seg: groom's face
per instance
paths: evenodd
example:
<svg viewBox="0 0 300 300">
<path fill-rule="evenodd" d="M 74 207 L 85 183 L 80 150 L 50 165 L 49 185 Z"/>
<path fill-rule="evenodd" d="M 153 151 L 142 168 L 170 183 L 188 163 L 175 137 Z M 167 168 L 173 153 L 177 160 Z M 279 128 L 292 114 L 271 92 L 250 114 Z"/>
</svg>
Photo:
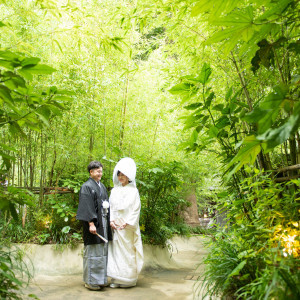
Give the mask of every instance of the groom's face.
<svg viewBox="0 0 300 300">
<path fill-rule="evenodd" d="M 92 178 L 97 182 L 99 182 L 101 179 L 103 174 L 103 170 L 101 166 L 100 168 L 90 170 L 90 174 L 91 178 Z"/>
</svg>

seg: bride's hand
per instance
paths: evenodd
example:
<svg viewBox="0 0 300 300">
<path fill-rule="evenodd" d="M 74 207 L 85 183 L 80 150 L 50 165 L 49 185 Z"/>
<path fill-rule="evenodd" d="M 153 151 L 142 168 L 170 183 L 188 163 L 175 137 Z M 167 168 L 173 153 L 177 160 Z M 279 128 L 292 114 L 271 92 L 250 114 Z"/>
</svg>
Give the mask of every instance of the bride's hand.
<svg viewBox="0 0 300 300">
<path fill-rule="evenodd" d="M 121 230 L 125 228 L 127 228 L 125 227 L 129 224 L 126 223 L 119 227 L 120 231 Z"/>
<path fill-rule="evenodd" d="M 114 230 L 118 229 L 117 225 L 113 222 L 115 221 L 111 221 L 110 224 L 111 228 L 116 229 Z"/>
</svg>

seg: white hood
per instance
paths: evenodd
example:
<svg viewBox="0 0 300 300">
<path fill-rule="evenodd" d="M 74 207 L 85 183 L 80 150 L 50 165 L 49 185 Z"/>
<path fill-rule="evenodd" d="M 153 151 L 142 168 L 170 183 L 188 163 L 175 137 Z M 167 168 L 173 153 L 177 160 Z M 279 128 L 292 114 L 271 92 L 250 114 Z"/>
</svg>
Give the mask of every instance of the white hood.
<svg viewBox="0 0 300 300">
<path fill-rule="evenodd" d="M 125 157 L 119 161 L 115 167 L 113 174 L 113 182 L 115 187 L 117 186 L 121 186 L 121 184 L 119 180 L 117 175 L 118 171 L 119 171 L 128 177 L 130 182 L 129 185 L 133 185 L 135 188 L 136 186 L 135 178 L 136 174 L 136 165 L 133 159 L 129 158 L 130 157 Z"/>
</svg>

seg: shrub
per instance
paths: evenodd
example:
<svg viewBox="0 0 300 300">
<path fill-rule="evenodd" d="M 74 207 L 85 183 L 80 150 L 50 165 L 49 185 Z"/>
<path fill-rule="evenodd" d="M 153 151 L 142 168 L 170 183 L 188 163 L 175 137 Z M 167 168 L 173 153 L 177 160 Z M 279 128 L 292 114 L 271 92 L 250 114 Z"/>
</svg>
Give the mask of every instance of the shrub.
<svg viewBox="0 0 300 300">
<path fill-rule="evenodd" d="M 234 197 L 228 197 L 219 200 L 221 209 L 227 208 L 228 214 L 228 227 L 216 234 L 210 245 L 210 253 L 204 261 L 206 271 L 202 277 L 203 283 L 198 287 L 206 290 L 207 295 L 233 296 L 239 299 L 278 299 L 299 299 L 300 292 L 299 269 L 299 258 L 300 254 L 299 241 L 300 232 L 299 228 L 300 210 L 298 189 L 300 185 L 300 180 L 295 180 L 285 184 L 277 184 L 272 181 L 267 174 L 259 174 L 257 170 L 254 176 L 245 180 L 240 188 L 242 192 Z"/>
<path fill-rule="evenodd" d="M 3 244 L 3 242 L 0 242 L 0 283 L 1 281 L 0 290 L 0 299 L 23 299 L 21 292 L 22 288 L 28 284 L 32 276 L 27 266 L 23 260 L 23 252 L 17 248 L 13 249 L 9 246 Z M 31 297 L 36 298 L 34 295 L 28 295 Z"/>
</svg>

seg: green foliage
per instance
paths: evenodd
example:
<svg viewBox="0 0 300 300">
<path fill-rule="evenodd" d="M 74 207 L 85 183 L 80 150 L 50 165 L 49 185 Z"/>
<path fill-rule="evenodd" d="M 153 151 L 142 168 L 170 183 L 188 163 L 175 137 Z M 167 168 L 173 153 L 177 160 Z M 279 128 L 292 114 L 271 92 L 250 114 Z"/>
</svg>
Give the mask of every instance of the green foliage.
<svg viewBox="0 0 300 300">
<path fill-rule="evenodd" d="M 267 175 L 263 176 L 256 169 L 256 174 L 248 178 L 243 182 L 241 194 L 234 198 L 228 196 L 221 201 L 222 205 L 221 209 L 226 209 L 228 216 L 228 228 L 216 234 L 209 246 L 211 252 L 204 261 L 206 265 L 206 271 L 202 279 L 204 279 L 202 286 L 210 296 L 215 295 L 229 296 L 234 295 L 239 299 L 267 299 L 271 297 L 278 299 L 297 299 L 299 292 L 299 260 L 300 250 L 299 227 L 299 206 L 300 208 L 298 189 L 300 184 L 299 180 L 284 184 L 274 184 Z"/>
<path fill-rule="evenodd" d="M 23 205 L 28 205 L 32 206 L 33 205 L 32 198 L 33 194 L 29 191 L 24 189 L 19 189 L 11 186 L 5 187 L 2 185 L 0 185 L 0 211 L 9 213 L 14 217 L 12 218 L 18 219 L 18 215 L 16 209 L 16 204 Z"/>
<path fill-rule="evenodd" d="M 53 73 L 55 69 L 40 63 L 40 59 L 36 57 L 27 57 L 21 54 L 9 51 L 0 51 L 0 103 L 1 107 L 0 112 L 0 127 L 8 126 L 10 132 L 13 136 L 21 134 L 25 136 L 24 128 L 29 128 L 33 130 L 40 131 L 42 126 L 49 126 L 49 120 L 57 115 L 61 115 L 61 110 L 65 108 L 65 104 L 71 100 L 67 91 L 59 90 L 56 86 L 52 86 L 45 90 L 39 88 L 35 88 L 26 82 L 31 81 L 34 75 L 48 75 Z M 8 169 L 10 166 L 10 161 L 11 157 L 6 154 L 5 151 L 14 149 L 3 146 L 0 149 L 3 161 Z"/>
<path fill-rule="evenodd" d="M 165 163 L 158 161 L 149 168 L 148 165 L 144 165 L 142 170 L 140 170 L 140 176 L 137 182 L 141 197 L 142 205 L 140 223 L 144 242 L 152 244 L 165 246 L 167 240 L 180 231 L 177 226 L 182 222 L 180 213 L 187 204 L 187 202 L 181 198 L 180 192 L 181 186 L 179 175 L 181 167 L 179 163 L 175 161 L 169 163 Z"/>
<path fill-rule="evenodd" d="M 68 188 L 73 190 L 75 194 L 78 194 L 81 186 L 83 182 L 87 180 L 87 172 L 83 173 L 80 173 L 72 175 L 71 175 L 67 178 L 61 178 L 60 182 L 59 182 L 61 186 L 68 187 Z"/>
<path fill-rule="evenodd" d="M 52 209 L 54 210 L 56 215 L 57 215 L 61 218 L 66 222 L 70 221 L 69 220 L 69 219 L 74 221 L 76 215 L 77 207 L 77 202 L 75 201 L 71 198 L 68 199 L 67 197 L 54 196 L 54 197 L 49 199 L 48 203 L 50 204 Z"/>
<path fill-rule="evenodd" d="M 1 284 L 0 289 L 0 295 L 1 299 L 23 299 L 23 294 L 21 296 L 22 288 L 27 286 L 29 281 L 32 276 L 27 266 L 23 260 L 23 254 L 21 250 L 17 248 L 12 249 L 10 246 L 6 246 L 0 241 L 0 270 L 1 268 L 0 276 L 0 280 Z M 27 295 L 30 297 L 36 297 L 33 295 Z"/>
<path fill-rule="evenodd" d="M 27 217 L 24 228 L 20 219 L 10 220 L 5 219 L 0 223 L 0 227 L 3 233 L 3 237 L 15 243 L 59 244 L 69 244 L 74 245 L 81 242 L 81 227 L 79 223 L 75 218 L 78 204 L 78 201 L 68 194 L 58 195 L 48 196 L 46 201 L 42 206 L 37 202 L 34 208 L 27 207 Z"/>
</svg>

